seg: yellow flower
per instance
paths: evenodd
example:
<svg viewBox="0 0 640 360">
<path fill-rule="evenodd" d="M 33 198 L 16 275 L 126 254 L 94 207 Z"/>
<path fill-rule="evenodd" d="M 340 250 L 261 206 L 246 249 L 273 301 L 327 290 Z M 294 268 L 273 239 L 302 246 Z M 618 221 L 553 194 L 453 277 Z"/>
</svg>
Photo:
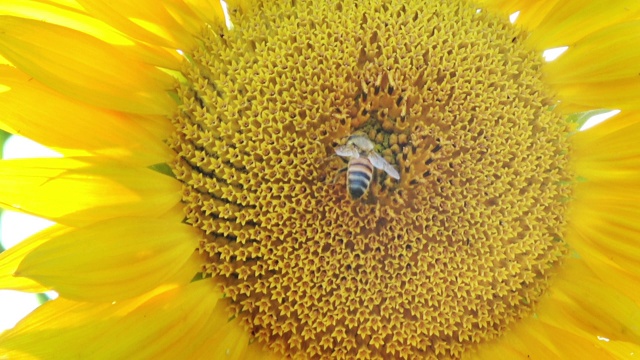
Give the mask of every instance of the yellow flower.
<svg viewBox="0 0 640 360">
<path fill-rule="evenodd" d="M 0 205 L 40 216 L 58 223 L 0 255 L 0 286 L 34 293 L 53 289 L 60 294 L 0 336 L 0 356 L 44 358 L 471 358 L 478 359 L 625 358 L 640 351 L 639 275 L 640 165 L 640 4 L 637 0 L 449 1 L 228 1 L 232 27 L 227 29 L 221 5 L 212 1 L 4 1 L 0 9 L 0 123 L 3 130 L 27 136 L 63 154 L 63 158 L 12 160 L 0 162 Z M 591 114 L 617 109 L 617 116 L 585 132 L 576 129 Z M 563 46 L 569 47 L 556 61 L 543 62 L 542 51 Z M 514 24 L 508 16 L 520 12 Z"/>
</svg>

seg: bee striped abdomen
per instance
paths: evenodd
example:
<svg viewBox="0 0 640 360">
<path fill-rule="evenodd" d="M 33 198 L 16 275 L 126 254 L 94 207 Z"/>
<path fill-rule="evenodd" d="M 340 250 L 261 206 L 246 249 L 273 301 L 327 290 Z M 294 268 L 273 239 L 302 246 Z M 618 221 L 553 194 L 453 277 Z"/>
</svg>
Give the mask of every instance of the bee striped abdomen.
<svg viewBox="0 0 640 360">
<path fill-rule="evenodd" d="M 354 158 L 349 161 L 347 173 L 347 185 L 350 196 L 354 199 L 358 199 L 364 195 L 368 189 L 373 175 L 374 167 L 368 159 L 363 157 Z"/>
</svg>

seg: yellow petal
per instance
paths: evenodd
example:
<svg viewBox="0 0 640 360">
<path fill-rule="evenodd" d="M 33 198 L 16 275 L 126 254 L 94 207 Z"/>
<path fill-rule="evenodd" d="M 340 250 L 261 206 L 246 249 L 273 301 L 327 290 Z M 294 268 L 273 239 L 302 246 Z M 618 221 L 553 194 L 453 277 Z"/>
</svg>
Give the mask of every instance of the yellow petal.
<svg viewBox="0 0 640 360">
<path fill-rule="evenodd" d="M 0 93 L 0 111 L 3 115 L 0 121 L 0 127 L 6 131 L 25 136 L 46 146 L 51 147 L 64 154 L 69 154 L 68 149 L 81 149 L 92 154 L 117 158 L 121 160 L 141 164 L 145 166 L 165 162 L 173 158 L 173 154 L 160 139 L 168 137 L 172 130 L 171 124 L 165 119 L 158 121 L 136 118 L 128 114 L 96 108 L 60 95 L 43 86 L 33 79 L 14 68 L 0 65 L 0 84 L 11 88 Z M 149 122 L 163 133 L 152 134 L 143 127 L 143 122 Z M 33 99 L 38 99 L 38 106 L 33 106 Z"/>
<path fill-rule="evenodd" d="M 198 16 L 183 0 L 179 1 L 173 1 L 161 2 L 166 12 L 170 14 L 184 31 L 194 35 L 200 36 L 204 24 L 203 19 Z M 144 10 L 148 10 L 148 8 L 158 4 L 158 2 L 153 0 L 142 0 L 147 2 L 147 4 L 142 4 Z M 155 17 L 148 17 L 157 26 L 159 23 Z M 180 49 L 185 49 L 186 42 L 182 42 L 183 47 Z M 124 0 L 118 0 L 124 3 L 131 3 Z M 190 41 L 195 43 L 195 39 Z"/>
<path fill-rule="evenodd" d="M 73 2 L 68 2 L 44 1 L 18 0 L 3 0 L 0 4 L 0 15 L 5 15 L 35 19 L 47 19 L 47 23 L 64 26 L 93 36 L 114 45 L 132 46 L 133 42 L 124 35 L 119 33 L 104 23 L 85 14 L 81 6 Z"/>
<path fill-rule="evenodd" d="M 634 111 L 622 111 L 612 117 L 608 120 L 601 123 L 584 131 L 581 131 L 573 136 L 574 147 L 583 149 L 594 146 L 592 142 L 605 136 L 611 135 L 619 130 L 640 122 L 640 112 Z M 580 156 L 584 155 L 582 152 Z M 592 150 L 591 153 L 595 153 Z"/>
<path fill-rule="evenodd" d="M 221 2 L 217 1 L 201 0 L 186 0 L 185 3 L 196 13 L 203 19 L 211 24 L 216 25 L 220 27 L 226 27 L 226 22 L 224 13 Z"/>
<path fill-rule="evenodd" d="M 640 135 L 640 117 L 635 113 L 622 112 L 611 119 L 584 132 L 577 133 L 574 138 L 575 167 L 578 175 L 585 180 L 576 183 L 567 241 L 582 257 L 587 266 L 595 272 L 596 276 L 606 281 L 612 287 L 636 301 L 640 300 L 640 294 L 636 290 L 640 283 L 640 247 L 636 241 L 640 228 L 637 220 L 640 215 L 640 175 L 640 150 L 637 145 L 637 140 Z"/>
<path fill-rule="evenodd" d="M 612 351 L 598 344 L 596 336 L 585 332 L 579 333 L 567 331 L 565 325 L 555 326 L 545 320 L 553 318 L 559 323 L 563 322 L 565 317 L 554 318 L 554 314 L 548 311 L 545 305 L 553 301 L 548 298 L 543 298 L 542 302 L 537 308 L 535 314 L 512 325 L 511 329 L 501 337 L 488 344 L 481 345 L 481 359 L 491 360 L 496 359 L 591 359 L 595 360 L 608 359 L 616 359 Z"/>
<path fill-rule="evenodd" d="M 92 158 L 51 158 L 49 159 L 25 159 L 0 161 L 0 205 L 7 208 L 40 216 L 65 225 L 79 226 L 110 218 L 124 216 L 143 216 L 156 217 L 165 213 L 180 201 L 180 184 L 172 178 L 149 169 L 97 161 Z"/>
<path fill-rule="evenodd" d="M 557 59 L 546 64 L 544 69 L 550 83 L 557 84 L 583 82 L 600 82 L 628 78 L 638 77 L 637 66 L 640 60 L 640 48 L 636 45 L 640 40 L 640 21 L 630 21 L 602 29 L 578 41 Z"/>
<path fill-rule="evenodd" d="M 634 277 L 640 277 L 640 247 L 636 241 L 637 235 L 640 231 L 640 225 L 636 222 L 640 214 L 640 208 L 629 204 L 640 202 L 640 197 L 630 189 L 627 196 L 623 193 L 612 198 L 602 197 L 582 198 L 578 199 L 571 217 L 572 227 L 568 238 L 575 249 L 585 253 L 585 261 L 589 262 L 593 259 L 587 257 L 588 254 L 604 254 L 609 260 Z M 605 190 L 592 190 L 596 195 L 605 193 Z M 593 208 L 586 208 L 589 204 Z"/>
<path fill-rule="evenodd" d="M 563 46 L 571 46 L 584 37 L 601 29 L 617 23 L 637 18 L 640 13 L 640 3 L 636 0 L 582 0 L 580 1 L 559 1 L 546 15 L 527 39 L 528 43 L 533 44 L 535 48 L 541 50 Z M 603 58 L 594 57 L 600 62 Z M 546 1 L 541 1 L 537 3 L 549 3 Z"/>
<path fill-rule="evenodd" d="M 640 346 L 637 344 L 625 342 L 615 341 L 604 339 L 598 339 L 601 343 L 603 342 L 605 343 L 599 345 L 606 349 L 608 352 L 612 354 L 615 359 L 622 359 L 634 357 L 640 354 Z"/>
<path fill-rule="evenodd" d="M 162 2 L 146 0 L 131 1 L 117 0 L 107 2 L 91 0 L 77 0 L 93 17 L 103 21 L 133 38 L 155 45 L 169 47 L 176 49 L 190 50 L 195 44 L 195 39 L 188 29 L 175 18 L 176 13 L 167 8 L 171 3 L 179 5 L 179 2 Z M 192 31 L 197 32 L 203 24 L 192 19 L 186 25 L 192 26 Z"/>
<path fill-rule="evenodd" d="M 550 298 L 539 311 L 545 315 L 540 318 L 545 322 L 578 334 L 582 333 L 600 336 L 613 340 L 640 344 L 640 307 L 633 301 L 622 294 L 615 291 L 604 282 L 598 280 L 584 264 L 580 259 L 568 258 L 563 266 L 564 274 L 558 277 L 550 291 Z"/>
<path fill-rule="evenodd" d="M 636 303 L 640 303 L 640 293 L 636 290 L 640 288 L 640 275 L 631 273 L 612 260 L 607 257 L 607 254 L 598 249 L 588 245 L 584 238 L 577 240 L 575 236 L 570 236 L 567 239 L 581 256 L 585 263 L 589 268 L 601 281 L 605 281 L 612 288 L 631 299 Z"/>
<path fill-rule="evenodd" d="M 553 85 L 554 89 L 557 93 L 557 97 L 562 101 L 556 110 L 566 113 L 586 111 L 597 109 L 608 109 L 635 110 L 640 109 L 640 103 L 638 99 L 640 96 L 640 80 L 633 78 L 628 78 L 616 80 L 594 83 L 578 80 L 574 83 L 570 82 Z"/>
<path fill-rule="evenodd" d="M 237 319 L 231 320 L 227 310 L 227 303 L 221 300 L 214 309 L 206 323 L 205 327 L 200 331 L 207 335 L 197 334 L 182 338 L 187 342 L 175 348 L 167 349 L 169 358 L 179 358 L 183 356 L 176 350 L 190 345 L 195 350 L 191 358 L 198 359 L 227 359 L 231 360 L 252 359 L 266 359 L 262 356 L 258 357 L 249 357 L 246 353 L 250 340 L 249 333 L 244 330 L 240 325 Z M 196 339 L 195 343 L 192 339 Z"/>
<path fill-rule="evenodd" d="M 115 301 L 135 297 L 156 287 L 171 278 L 190 259 L 198 244 L 199 234 L 193 227 L 180 223 L 180 218 L 171 221 L 147 218 L 117 218 L 87 226 L 51 239 L 30 252 L 19 265 L 16 274 L 30 278 L 55 290 L 62 296 L 71 299 L 89 301 Z M 182 280 L 183 284 L 188 283 L 196 273 L 192 273 Z"/>
<path fill-rule="evenodd" d="M 613 25 L 600 30 L 578 41 L 556 60 L 546 63 L 544 69 L 546 81 L 556 87 L 560 98 L 563 102 L 595 108 L 604 108 L 630 110 L 640 108 L 640 104 L 637 100 L 640 95 L 640 76 L 638 76 L 637 65 L 640 61 L 640 47 L 636 46 L 640 39 L 640 20 Z"/>
<path fill-rule="evenodd" d="M 144 43 L 136 42 L 135 46 L 131 46 L 127 48 L 118 47 L 119 50 L 129 53 L 133 59 L 134 58 L 141 62 L 153 65 L 162 68 L 179 71 L 185 58 L 176 49 L 170 48 L 165 48 L 149 45 Z"/>
<path fill-rule="evenodd" d="M 0 16 L 0 53 L 21 70 L 53 89 L 63 94 L 90 104 L 110 109 L 143 114 L 170 114 L 176 106 L 166 92 L 172 85 L 174 81 L 172 77 L 149 65 L 132 60 L 113 46 L 86 34 L 67 28 L 39 21 L 8 16 Z"/>
<path fill-rule="evenodd" d="M 506 17 L 518 11 L 521 12 L 520 13 L 515 23 L 520 26 L 529 31 L 534 30 L 559 0 L 533 1 L 509 0 L 485 0 L 480 2 L 481 5 L 491 11 L 497 12 Z"/>
<path fill-rule="evenodd" d="M 75 303 L 65 299 L 60 298 L 47 302 L 35 310 L 13 328 L 0 334 L 0 358 L 17 359 L 45 359 L 64 358 L 63 343 L 68 347 L 80 347 L 93 336 L 97 333 L 104 330 L 107 325 L 107 321 L 93 321 L 90 327 L 85 324 L 91 319 L 103 315 L 112 305 L 107 303 L 103 304 Z"/>
<path fill-rule="evenodd" d="M 87 303 L 70 301 L 62 298 L 46 303 L 12 329 L 0 335 L 0 357 L 14 352 L 35 356 L 46 359 L 55 358 L 74 359 L 126 359 L 191 358 L 195 347 L 207 340 L 210 334 L 203 330 L 207 327 L 220 296 L 210 281 L 199 281 L 188 285 L 162 291 L 156 291 L 132 300 L 113 303 Z"/>
<path fill-rule="evenodd" d="M 578 132 L 573 137 L 576 170 L 580 176 L 593 180 L 605 176 L 612 171 L 628 170 L 635 171 L 640 170 L 640 149 L 637 145 L 640 134 L 640 115 L 636 112 L 623 112 L 606 121 L 586 131 Z"/>
<path fill-rule="evenodd" d="M 112 27 L 97 19 L 86 14 L 85 9 L 75 2 L 63 1 L 58 2 L 54 1 L 10 0 L 3 0 L 0 4 L 0 15 L 8 15 L 38 20 L 46 19 L 47 23 L 59 25 L 85 33 L 116 46 L 120 50 L 135 56 L 145 62 L 158 66 L 174 69 L 178 69 L 183 58 L 174 51 L 134 41 Z"/>
<path fill-rule="evenodd" d="M 68 232 L 70 228 L 59 225 L 54 225 L 26 239 L 0 254 L 0 288 L 31 292 L 44 292 L 50 290 L 50 287 L 44 286 L 31 279 L 24 277 L 20 277 L 14 276 L 16 270 L 26 255 L 51 238 Z"/>
<path fill-rule="evenodd" d="M 576 334 L 566 330 L 564 326 L 557 327 L 542 323 L 542 328 L 541 335 L 551 339 L 555 339 L 554 344 L 555 352 L 558 354 L 557 359 L 582 359 L 586 360 L 590 359 L 597 360 L 616 360 L 613 354 L 598 344 L 596 335 L 588 336 L 580 334 Z"/>
</svg>

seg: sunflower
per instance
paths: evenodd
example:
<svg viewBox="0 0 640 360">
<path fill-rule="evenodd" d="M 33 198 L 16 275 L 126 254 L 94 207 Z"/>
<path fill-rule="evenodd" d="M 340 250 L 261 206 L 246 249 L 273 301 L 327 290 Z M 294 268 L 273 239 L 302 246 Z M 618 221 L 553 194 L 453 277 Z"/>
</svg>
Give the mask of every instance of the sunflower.
<svg viewBox="0 0 640 360">
<path fill-rule="evenodd" d="M 29 292 L 56 291 L 58 295 L 0 336 L 0 356 L 44 358 L 468 358 L 479 359 L 624 358 L 640 352 L 640 271 L 638 256 L 640 160 L 640 4 L 636 0 L 446 1 L 228 1 L 229 26 L 221 4 L 214 1 L 5 1 L 0 8 L 1 129 L 30 138 L 64 155 L 60 158 L 7 160 L 0 163 L 0 202 L 4 208 L 41 216 L 57 223 L 0 255 L 1 287 Z M 614 118 L 581 133 L 578 128 L 591 115 L 618 109 Z M 544 50 L 567 47 L 557 60 L 545 62 Z"/>
</svg>

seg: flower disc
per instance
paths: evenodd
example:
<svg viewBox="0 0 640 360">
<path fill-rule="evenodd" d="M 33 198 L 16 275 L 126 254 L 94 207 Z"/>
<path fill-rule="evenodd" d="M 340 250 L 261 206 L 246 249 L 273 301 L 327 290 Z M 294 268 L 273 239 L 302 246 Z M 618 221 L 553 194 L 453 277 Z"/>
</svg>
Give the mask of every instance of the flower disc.
<svg viewBox="0 0 640 360">
<path fill-rule="evenodd" d="M 541 59 L 522 43 L 526 36 L 510 24 L 463 1 L 417 1 L 395 2 L 375 1 L 297 1 L 295 5 L 265 3 L 250 13 L 233 12 L 235 27 L 230 31 L 204 30 L 202 46 L 188 56 L 192 60 L 183 72 L 189 82 L 178 90 L 182 101 L 171 146 L 179 155 L 171 167 L 182 184 L 187 221 L 207 234 L 199 249 L 206 259 L 202 271 L 221 285 L 232 314 L 238 317 L 256 339 L 282 355 L 316 358 L 380 357 L 393 358 L 458 357 L 467 349 L 501 334 L 509 325 L 530 313 L 567 249 L 562 238 L 570 186 L 568 126 L 549 106 L 553 103 L 541 78 Z M 350 199 L 341 170 L 345 163 L 333 151 L 355 132 L 366 134 L 379 153 L 401 174 L 399 182 L 376 169 L 368 193 L 359 200 Z"/>
</svg>

